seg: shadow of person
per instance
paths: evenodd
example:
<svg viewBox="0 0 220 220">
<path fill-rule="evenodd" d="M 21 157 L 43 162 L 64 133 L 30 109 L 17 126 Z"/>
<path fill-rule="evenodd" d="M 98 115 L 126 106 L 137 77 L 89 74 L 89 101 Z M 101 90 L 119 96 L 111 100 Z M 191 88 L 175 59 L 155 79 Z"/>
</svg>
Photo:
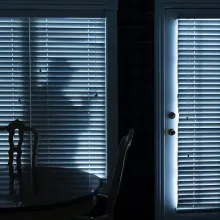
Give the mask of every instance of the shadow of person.
<svg viewBox="0 0 220 220">
<path fill-rule="evenodd" d="M 49 61 L 48 69 L 44 70 L 39 69 L 39 73 L 33 78 L 32 89 L 32 126 L 38 130 L 39 134 L 38 156 L 37 163 L 40 164 L 57 165 L 71 168 L 76 167 L 81 161 L 80 156 L 76 156 L 77 150 L 80 144 L 85 143 L 88 139 L 86 133 L 89 129 L 89 122 L 90 118 L 89 113 L 92 100 L 97 98 L 99 96 L 94 92 L 88 93 L 86 85 L 83 81 L 84 79 L 77 68 L 72 67 L 67 58 L 52 58 Z"/>
</svg>

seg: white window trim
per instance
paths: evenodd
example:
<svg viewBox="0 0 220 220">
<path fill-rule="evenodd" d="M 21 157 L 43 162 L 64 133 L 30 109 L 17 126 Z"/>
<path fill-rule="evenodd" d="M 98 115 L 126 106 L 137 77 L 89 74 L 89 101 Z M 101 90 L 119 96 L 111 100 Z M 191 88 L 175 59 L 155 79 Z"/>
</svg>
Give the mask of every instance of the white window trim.
<svg viewBox="0 0 220 220">
<path fill-rule="evenodd" d="M 215 212 L 183 214 L 177 214 L 173 215 L 174 210 L 172 210 L 173 213 L 166 212 L 168 205 L 165 200 L 166 185 L 165 176 L 165 172 L 169 172 L 165 168 L 164 164 L 165 164 L 165 118 L 165 77 L 166 71 L 171 71 L 168 66 L 166 62 L 165 56 L 169 56 L 172 50 L 165 39 L 165 25 L 167 25 L 167 22 L 171 22 L 178 17 L 185 18 L 199 17 L 206 18 L 220 18 L 220 4 L 213 3 L 181 4 L 163 4 L 158 1 L 157 0 L 155 10 L 155 219 L 160 220 L 173 220 L 171 219 L 180 220 L 178 219 L 184 220 L 189 219 L 196 220 L 207 219 L 212 220 L 220 218 L 220 212 Z"/>
<path fill-rule="evenodd" d="M 106 37 L 107 35 L 106 44 L 106 55 L 107 59 L 106 64 L 106 80 L 107 84 L 106 86 L 107 98 L 106 102 L 107 134 L 107 178 L 104 182 L 103 192 L 108 193 L 116 161 L 116 154 L 118 146 L 118 90 L 117 63 L 117 10 L 110 10 L 106 11 L 100 10 L 71 10 L 67 9 L 59 10 L 50 10 L 0 10 L 0 17 L 106 17 Z"/>
</svg>

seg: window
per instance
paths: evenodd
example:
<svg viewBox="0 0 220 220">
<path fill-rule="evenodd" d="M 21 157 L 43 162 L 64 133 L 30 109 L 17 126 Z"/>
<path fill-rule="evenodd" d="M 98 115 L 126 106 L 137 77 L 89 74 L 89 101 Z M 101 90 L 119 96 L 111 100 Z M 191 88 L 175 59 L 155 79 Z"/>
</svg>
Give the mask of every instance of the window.
<svg viewBox="0 0 220 220">
<path fill-rule="evenodd" d="M 158 58 L 161 63 L 160 68 L 165 69 L 161 73 L 157 75 L 157 83 L 160 83 L 159 78 L 164 83 L 164 87 L 157 89 L 165 96 L 157 94 L 159 98 L 157 106 L 165 111 L 158 110 L 157 132 L 160 133 L 157 137 L 157 161 L 159 164 L 157 181 L 158 185 L 156 197 L 157 201 L 157 208 L 161 209 L 161 213 L 156 215 L 158 219 L 219 219 L 220 213 L 220 168 L 219 164 L 220 160 L 219 117 L 220 95 L 219 91 L 220 81 L 220 70 L 219 66 L 220 56 L 219 50 L 220 40 L 220 19 L 218 10 L 205 9 L 201 9 L 195 13 L 194 9 L 188 9 L 184 11 L 179 9 L 166 9 L 164 16 L 164 22 L 165 28 L 160 40 L 164 39 L 164 48 L 157 51 L 158 55 L 164 53 L 164 62 Z M 170 112 L 174 112 L 177 116 L 173 118 L 168 117 Z M 176 131 L 175 135 L 170 135 L 170 129 Z M 160 202 L 164 200 L 164 204 Z"/>
<path fill-rule="evenodd" d="M 116 34 L 114 25 L 116 20 L 115 12 L 105 12 L 99 9 L 105 4 L 93 5 L 98 11 L 90 9 L 92 4 L 89 0 L 88 8 L 80 12 L 76 10 L 49 11 L 35 10 L 29 14 L 27 10 L 19 10 L 14 14 L 9 11 L 2 11 L 0 19 L 0 101 L 1 108 L 0 117 L 0 125 L 6 125 L 11 121 L 18 118 L 39 131 L 39 139 L 37 163 L 42 165 L 59 166 L 70 168 L 78 168 L 97 175 L 105 179 L 111 175 L 114 158 L 114 152 L 117 148 L 117 103 L 116 90 L 117 82 L 115 44 Z M 7 133 L 1 133 L 0 164 L 7 164 L 8 150 Z M 22 163 L 29 163 L 31 138 L 26 134 L 23 148 Z M 54 8 L 50 4 L 44 6 Z M 38 0 L 34 3 L 39 5 Z M 28 5 L 24 3 L 23 8 Z"/>
</svg>

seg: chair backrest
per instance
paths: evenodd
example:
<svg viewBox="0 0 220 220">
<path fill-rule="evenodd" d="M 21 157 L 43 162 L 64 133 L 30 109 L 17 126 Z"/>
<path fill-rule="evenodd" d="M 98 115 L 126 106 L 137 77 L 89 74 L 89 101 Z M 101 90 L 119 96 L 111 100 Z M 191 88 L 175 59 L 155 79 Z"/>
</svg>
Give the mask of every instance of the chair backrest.
<svg viewBox="0 0 220 220">
<path fill-rule="evenodd" d="M 130 149 L 131 143 L 133 138 L 134 130 L 135 129 L 131 128 L 126 136 L 123 136 L 120 142 L 118 151 L 117 160 L 115 168 L 114 173 L 112 180 L 108 197 L 107 206 L 107 213 L 108 217 L 110 220 L 114 219 L 114 210 L 116 203 L 120 187 L 124 169 L 125 163 L 127 158 L 128 150 Z"/>
<path fill-rule="evenodd" d="M 36 157 L 38 141 L 38 132 L 33 128 L 24 124 L 24 122 L 18 120 L 18 119 L 16 120 L 11 122 L 8 126 L 0 127 L 0 130 L 5 130 L 9 132 L 9 140 L 8 138 L 9 144 L 9 156 L 8 165 L 11 166 L 13 165 L 13 157 L 14 152 L 17 152 L 17 165 L 21 165 L 21 159 L 22 149 L 21 149 L 23 141 L 24 136 L 24 132 L 28 132 L 29 131 L 33 133 L 34 135 L 34 143 L 32 148 L 31 165 L 34 167 L 36 164 Z M 14 142 L 14 138 L 15 130 L 18 129 L 19 131 L 19 139 L 17 147 L 15 149 Z"/>
</svg>

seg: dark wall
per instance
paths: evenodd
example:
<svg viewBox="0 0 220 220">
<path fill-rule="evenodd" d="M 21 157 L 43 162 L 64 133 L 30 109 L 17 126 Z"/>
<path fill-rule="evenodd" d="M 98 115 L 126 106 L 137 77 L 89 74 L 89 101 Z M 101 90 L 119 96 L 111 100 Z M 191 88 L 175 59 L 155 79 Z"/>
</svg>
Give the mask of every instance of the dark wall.
<svg viewBox="0 0 220 220">
<path fill-rule="evenodd" d="M 126 166 L 116 210 L 116 219 L 153 219 L 154 207 L 154 137 L 154 58 L 154 19 L 154 0 L 119 0 L 118 21 L 118 63 L 119 85 L 119 137 L 125 134 L 131 126 L 135 128 L 135 134 L 133 143 Z"/>
</svg>

